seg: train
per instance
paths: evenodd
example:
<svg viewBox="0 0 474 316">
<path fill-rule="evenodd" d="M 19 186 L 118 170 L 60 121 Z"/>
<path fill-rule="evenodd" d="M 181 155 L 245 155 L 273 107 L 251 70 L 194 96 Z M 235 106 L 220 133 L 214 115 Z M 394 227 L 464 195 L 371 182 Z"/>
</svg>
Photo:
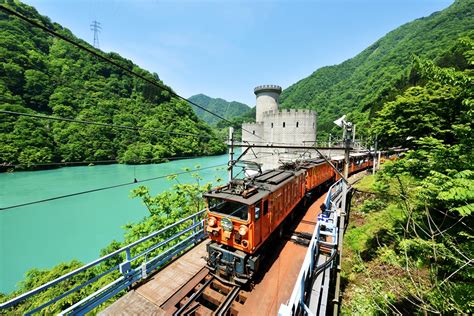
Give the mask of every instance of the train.
<svg viewBox="0 0 474 316">
<path fill-rule="evenodd" d="M 328 186 L 339 179 L 339 175 L 325 159 L 312 159 L 285 165 L 277 169 L 268 170 L 256 175 L 242 179 L 234 179 L 225 185 L 213 189 L 203 194 L 207 208 L 207 213 L 205 229 L 210 239 L 207 245 L 207 267 L 213 275 L 225 282 L 237 285 L 247 285 L 258 272 L 264 258 L 272 244 L 271 240 L 282 237 L 284 221 L 292 215 L 297 205 L 304 203 L 314 191 Z M 350 154 L 349 175 L 373 166 L 371 155 L 367 153 Z M 342 172 L 344 161 L 344 156 L 331 158 L 333 166 Z"/>
</svg>

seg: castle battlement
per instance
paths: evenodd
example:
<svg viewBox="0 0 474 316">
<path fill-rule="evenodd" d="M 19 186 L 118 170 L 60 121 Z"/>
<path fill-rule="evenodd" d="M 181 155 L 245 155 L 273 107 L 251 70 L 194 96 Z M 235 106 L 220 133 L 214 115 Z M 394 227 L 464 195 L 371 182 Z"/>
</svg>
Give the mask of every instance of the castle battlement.
<svg viewBox="0 0 474 316">
<path fill-rule="evenodd" d="M 316 116 L 316 112 L 312 110 L 304 109 L 282 109 L 280 110 L 274 110 L 263 112 L 262 114 L 265 119 L 269 118 L 272 116 L 277 116 L 282 117 L 284 116 L 289 117 L 293 116 L 306 117 Z"/>
<path fill-rule="evenodd" d="M 249 127 L 249 128 L 252 127 L 261 127 L 263 126 L 263 122 L 249 122 L 247 123 L 242 123 L 242 126 Z"/>
<path fill-rule="evenodd" d="M 280 86 L 274 85 L 261 85 L 254 89 L 256 97 L 256 123 L 242 123 L 242 141 L 251 144 L 265 143 L 270 144 L 280 144 L 305 145 L 306 142 L 315 142 L 317 129 L 316 122 L 316 112 L 309 109 L 279 109 L 279 97 L 282 90 Z M 273 155 L 274 151 L 270 148 L 252 148 L 252 154 L 246 153 L 242 159 L 254 159 L 257 155 L 257 162 L 263 163 L 265 169 L 276 167 L 280 158 L 279 154 Z M 284 152 L 298 156 L 298 150 L 294 149 L 285 149 Z M 269 152 L 273 154 L 268 158 Z M 258 157 L 262 155 L 267 157 Z"/>
<path fill-rule="evenodd" d="M 276 85 L 261 85 L 254 88 L 254 93 L 257 94 L 261 92 L 274 92 L 279 94 L 282 92 L 282 88 L 280 86 Z"/>
</svg>

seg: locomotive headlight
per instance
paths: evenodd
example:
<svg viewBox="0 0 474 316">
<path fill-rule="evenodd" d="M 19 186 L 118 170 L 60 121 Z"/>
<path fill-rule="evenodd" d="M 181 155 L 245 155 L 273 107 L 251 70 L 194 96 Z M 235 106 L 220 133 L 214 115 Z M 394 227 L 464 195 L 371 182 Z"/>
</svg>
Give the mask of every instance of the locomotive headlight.
<svg viewBox="0 0 474 316">
<path fill-rule="evenodd" d="M 241 236 L 245 236 L 246 235 L 248 231 L 248 227 L 244 225 L 241 225 L 239 228 L 239 233 Z"/>
<path fill-rule="evenodd" d="M 233 230 L 233 226 L 232 221 L 228 218 L 222 218 L 221 223 L 220 221 L 221 226 L 224 231 L 231 232 Z"/>
<path fill-rule="evenodd" d="M 217 219 L 214 217 L 210 217 L 208 220 L 208 226 L 212 227 L 216 226 L 217 222 Z"/>
</svg>

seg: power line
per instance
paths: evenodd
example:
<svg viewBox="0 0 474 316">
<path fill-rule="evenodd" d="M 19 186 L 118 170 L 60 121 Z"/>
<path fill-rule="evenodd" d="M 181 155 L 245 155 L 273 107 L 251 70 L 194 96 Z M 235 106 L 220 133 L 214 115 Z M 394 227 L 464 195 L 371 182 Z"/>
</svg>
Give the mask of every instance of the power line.
<svg viewBox="0 0 474 316">
<path fill-rule="evenodd" d="M 8 164 L 6 163 L 0 164 L 0 167 L 14 168 L 29 167 L 38 167 L 59 166 L 78 165 L 97 164 L 101 164 L 116 163 L 120 162 L 116 159 L 112 159 L 108 160 L 84 161 L 73 161 L 69 162 L 65 161 L 61 162 L 41 163 L 31 164 Z M 128 165 L 132 165 L 141 164 L 147 162 L 157 162 L 155 163 L 164 162 L 168 160 L 188 159 L 199 158 L 199 156 L 171 156 L 169 157 L 165 157 L 145 159 L 140 159 L 139 161 L 135 161 Z"/>
<path fill-rule="evenodd" d="M 171 176 L 175 176 L 194 172 L 198 172 L 203 170 L 215 168 L 223 166 L 227 166 L 227 163 L 218 165 L 202 168 L 169 174 L 155 177 L 141 180 L 134 179 L 134 181 L 129 182 L 110 186 L 93 189 L 64 195 L 43 199 L 30 202 L 23 203 L 0 208 L 0 211 L 3 211 L 15 208 L 36 204 L 47 202 L 60 199 L 81 195 L 116 188 L 131 185 L 144 182 L 161 179 Z"/>
<path fill-rule="evenodd" d="M 191 104 L 216 117 L 229 123 L 233 126 L 233 123 L 229 120 L 205 108 L 204 107 L 181 96 L 175 92 L 170 88 L 146 77 L 125 67 L 114 61 L 106 57 L 94 50 L 88 47 L 74 41 L 65 36 L 60 34 L 37 22 L 28 18 L 21 14 L 3 5 L 0 5 L 0 9 L 5 12 L 11 15 L 15 16 L 24 21 L 32 25 L 37 27 L 50 34 L 67 42 L 76 47 L 89 53 L 103 61 L 107 62 L 115 66 L 129 74 L 133 75 L 154 86 L 160 89 L 166 90 L 172 95 L 179 99 L 183 100 Z M 250 133 L 251 132 L 245 129 L 240 126 L 234 126 L 237 129 L 241 129 L 245 131 Z M 256 135 L 254 135 L 261 139 L 264 139 Z"/>
<path fill-rule="evenodd" d="M 92 121 L 86 120 L 81 120 L 66 118 L 51 116 L 36 114 L 24 113 L 4 110 L 0 110 L 0 114 L 8 114 L 18 116 L 24 116 L 28 117 L 44 119 L 58 121 L 63 121 L 76 123 L 89 125 L 93 125 L 121 129 L 138 131 L 142 130 L 143 131 L 157 132 L 161 133 L 178 135 L 191 136 L 202 138 L 210 138 L 199 134 L 180 132 L 176 132 L 163 130 L 154 128 L 152 129 L 148 128 L 120 125 Z"/>
<path fill-rule="evenodd" d="M 13 205 L 5 207 L 0 207 L 0 211 L 3 211 L 15 208 L 36 204 L 47 202 L 60 199 L 81 195 L 91 193 L 97 192 L 110 189 L 126 186 L 154 180 L 162 179 L 171 176 L 175 176 L 194 172 L 198 172 L 204 170 L 226 166 L 228 166 L 228 163 L 201 168 L 175 173 L 159 176 L 141 180 L 134 179 L 134 181 L 129 182 L 110 186 L 93 189 L 79 192 L 72 193 L 55 197 L 48 198 L 34 201 Z M 274 154 L 257 157 L 259 158 L 268 157 Z M 256 160 L 257 158 L 249 159 L 246 161 Z"/>
</svg>

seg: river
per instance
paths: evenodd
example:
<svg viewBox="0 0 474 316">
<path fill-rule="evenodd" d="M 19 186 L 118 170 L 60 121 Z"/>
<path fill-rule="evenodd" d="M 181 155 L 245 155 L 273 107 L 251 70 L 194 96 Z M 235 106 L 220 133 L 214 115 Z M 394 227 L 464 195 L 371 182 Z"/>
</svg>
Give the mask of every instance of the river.
<svg viewBox="0 0 474 316">
<path fill-rule="evenodd" d="M 25 272 L 32 268 L 50 268 L 61 262 L 77 259 L 85 263 L 99 257 L 99 251 L 113 240 L 123 241 L 123 225 L 141 220 L 149 213 L 139 199 L 130 199 L 130 191 L 140 185 L 148 186 L 153 195 L 164 191 L 177 182 L 165 178 L 127 186 L 0 211 L 0 292 L 8 293 L 16 289 L 17 283 L 23 279 Z M 128 165 L 118 165 L 67 167 L 53 170 L 6 173 L 0 174 L 0 207 L 4 207 L 107 186 L 130 182 L 135 178 L 139 180 L 180 172 L 185 168 L 193 169 L 198 165 L 203 168 L 227 163 L 227 154 L 218 156 L 205 157 L 173 161 L 161 164 L 132 166 Z M 225 167 L 200 170 L 204 182 L 211 182 L 218 178 L 227 179 Z M 188 174 L 177 176 L 180 182 L 196 181 Z"/>
</svg>

